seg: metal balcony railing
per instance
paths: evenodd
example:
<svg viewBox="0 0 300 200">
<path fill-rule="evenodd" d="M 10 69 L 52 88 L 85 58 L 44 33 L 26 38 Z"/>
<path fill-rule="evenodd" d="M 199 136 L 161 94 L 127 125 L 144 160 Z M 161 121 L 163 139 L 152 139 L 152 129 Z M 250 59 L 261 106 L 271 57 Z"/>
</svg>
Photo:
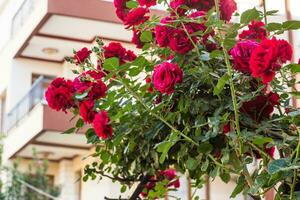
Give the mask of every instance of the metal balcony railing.
<svg viewBox="0 0 300 200">
<path fill-rule="evenodd" d="M 45 84 L 49 82 L 49 79 L 47 79 L 42 76 L 40 76 L 33 84 L 30 90 L 6 116 L 4 120 L 5 127 L 4 128 L 6 134 L 11 128 L 12 128 L 17 125 L 20 120 L 32 110 L 34 106 L 41 102 L 45 102 L 44 96 L 45 90 L 46 89 Z"/>
</svg>

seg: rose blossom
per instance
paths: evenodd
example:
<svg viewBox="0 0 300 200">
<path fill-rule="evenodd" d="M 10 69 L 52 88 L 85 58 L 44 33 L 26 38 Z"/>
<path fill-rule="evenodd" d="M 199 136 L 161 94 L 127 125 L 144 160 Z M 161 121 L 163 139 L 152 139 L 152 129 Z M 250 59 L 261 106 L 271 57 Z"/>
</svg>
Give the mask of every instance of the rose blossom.
<svg viewBox="0 0 300 200">
<path fill-rule="evenodd" d="M 191 50 L 192 50 L 194 46 L 193 45 L 185 31 L 180 29 L 175 29 L 172 33 L 170 37 L 170 43 L 169 45 L 171 50 L 180 54 L 185 54 Z M 196 42 L 196 41 L 195 37 L 191 38 Z"/>
<path fill-rule="evenodd" d="M 155 34 L 156 40 L 159 46 L 162 47 L 167 47 L 169 45 L 169 41 L 170 37 L 169 36 L 172 32 L 175 29 L 164 24 L 170 24 L 173 19 L 170 17 L 166 17 L 162 19 L 161 18 L 160 24 L 155 26 Z"/>
<path fill-rule="evenodd" d="M 95 132 L 99 138 L 104 139 L 108 139 L 106 138 L 112 137 L 113 129 L 112 131 L 112 126 L 110 124 L 110 119 L 106 111 L 100 111 L 99 113 L 95 114 L 93 122 L 93 125 Z"/>
<path fill-rule="evenodd" d="M 267 147 L 267 142 L 265 145 L 264 143 L 264 147 L 263 151 L 269 155 L 270 157 L 274 158 L 275 148 L 275 146 L 269 147 Z M 262 157 L 260 153 L 261 152 L 256 151 L 258 150 L 253 150 L 254 155 L 256 159 L 261 159 Z"/>
<path fill-rule="evenodd" d="M 183 5 L 185 5 L 186 1 L 184 0 L 174 0 L 170 2 L 170 6 L 172 9 L 171 15 L 174 16 L 176 16 L 177 13 L 179 16 L 183 16 L 187 10 L 183 8 L 180 7 Z M 173 12 L 175 11 L 176 13 Z"/>
<path fill-rule="evenodd" d="M 259 123 L 260 122 L 265 119 L 268 119 L 271 115 L 274 110 L 274 106 L 277 105 L 279 105 L 280 102 L 279 101 L 280 99 L 278 94 L 271 92 L 269 94 L 265 95 L 260 95 L 258 96 L 254 99 L 243 103 L 241 108 L 240 110 L 241 112 L 246 114 L 247 115 L 255 121 Z"/>
<path fill-rule="evenodd" d="M 147 13 L 149 13 L 149 9 L 147 8 L 141 7 L 137 7 L 139 8 L 132 9 L 127 15 L 124 20 L 124 25 L 128 26 L 125 28 L 130 28 L 132 26 L 138 25 L 142 23 L 143 23 L 149 19 L 149 16 L 146 16 Z"/>
<path fill-rule="evenodd" d="M 81 116 L 82 117 L 84 122 L 88 123 L 92 123 L 94 119 L 94 117 L 96 113 L 93 109 L 94 107 L 94 101 L 88 100 L 84 101 L 79 103 L 79 112 Z"/>
<path fill-rule="evenodd" d="M 115 57 L 119 58 L 120 63 L 121 65 L 125 63 L 127 62 L 125 61 L 133 61 L 136 57 L 136 55 L 131 50 L 127 50 L 120 44 L 122 43 L 116 42 L 111 42 L 107 45 L 103 46 L 104 51 L 104 55 L 106 59 L 108 58 Z"/>
<path fill-rule="evenodd" d="M 239 39 L 257 40 L 261 40 L 266 39 L 267 33 L 265 28 L 265 24 L 264 23 L 260 21 L 255 21 L 255 20 L 251 22 L 252 23 L 248 25 L 248 30 L 241 31 L 243 32 L 239 34 Z"/>
<path fill-rule="evenodd" d="M 237 6 L 235 1 L 233 0 L 221 0 L 220 3 L 220 17 L 221 19 L 226 21 L 230 21 L 231 18 L 233 13 L 237 10 Z"/>
<path fill-rule="evenodd" d="M 156 0 L 137 0 L 139 4 L 139 5 L 149 7 L 156 5 Z"/>
<path fill-rule="evenodd" d="M 245 73 L 250 73 L 250 68 L 249 63 L 252 52 L 260 45 L 257 42 L 249 40 L 246 41 L 241 41 L 236 44 L 231 50 L 230 53 L 233 59 L 233 65 L 235 70 Z"/>
<path fill-rule="evenodd" d="M 271 39 L 267 39 L 263 40 L 260 44 L 253 52 L 250 58 L 250 69 L 253 77 L 257 78 L 261 78 L 263 83 L 266 84 L 272 81 L 275 76 L 275 72 L 278 71 L 285 62 L 292 59 L 292 48 L 289 43 L 284 40 L 278 40 L 274 37 Z"/>
<path fill-rule="evenodd" d="M 72 97 L 74 94 L 74 90 L 73 86 L 72 81 L 68 80 L 66 80 L 63 78 L 55 78 L 51 83 L 47 89 L 45 93 L 45 97 L 47 102 L 48 102 L 49 107 L 53 109 L 58 111 L 62 110 L 62 111 L 66 112 L 66 109 L 68 109 L 75 105 L 74 104 Z"/>
<path fill-rule="evenodd" d="M 107 87 L 103 81 L 101 79 L 104 75 L 103 73 L 99 72 L 92 71 L 88 71 L 78 76 L 73 80 L 73 84 L 75 89 L 77 93 L 82 94 L 86 92 L 88 92 L 87 97 L 88 99 L 93 101 L 103 97 L 106 95 Z"/>
<path fill-rule="evenodd" d="M 140 31 L 133 30 L 133 35 L 131 41 L 132 43 L 136 45 L 136 48 L 142 48 L 144 44 L 140 39 L 141 33 Z"/>
<path fill-rule="evenodd" d="M 165 62 L 163 63 L 158 65 L 154 68 L 154 72 L 152 77 L 153 83 L 155 88 L 162 93 L 170 94 L 174 92 L 174 90 L 175 84 L 180 83 L 182 82 L 183 74 L 182 70 L 179 68 L 178 64 L 174 63 Z"/>
<path fill-rule="evenodd" d="M 75 59 L 77 64 L 83 63 L 90 55 L 91 53 L 91 51 L 89 50 L 85 47 L 75 53 L 74 58 Z"/>
</svg>

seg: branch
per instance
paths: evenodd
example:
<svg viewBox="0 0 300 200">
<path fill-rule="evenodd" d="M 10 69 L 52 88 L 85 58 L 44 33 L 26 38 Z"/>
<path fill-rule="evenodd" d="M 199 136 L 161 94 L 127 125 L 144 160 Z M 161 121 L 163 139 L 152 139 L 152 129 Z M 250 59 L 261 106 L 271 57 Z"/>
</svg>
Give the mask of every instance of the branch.
<svg viewBox="0 0 300 200">
<path fill-rule="evenodd" d="M 95 170 L 95 173 L 97 173 L 104 177 L 106 177 L 110 179 L 118 181 L 122 183 L 122 182 L 125 183 L 130 183 L 136 181 L 136 180 L 128 178 L 115 177 L 107 175 L 108 174 L 104 174 L 104 172 Z"/>
<path fill-rule="evenodd" d="M 135 200 L 140 199 L 139 196 L 140 194 L 143 190 L 148 181 L 150 180 L 151 176 L 146 174 L 147 175 L 142 176 L 141 180 L 137 187 L 129 199 L 130 200 Z"/>
</svg>

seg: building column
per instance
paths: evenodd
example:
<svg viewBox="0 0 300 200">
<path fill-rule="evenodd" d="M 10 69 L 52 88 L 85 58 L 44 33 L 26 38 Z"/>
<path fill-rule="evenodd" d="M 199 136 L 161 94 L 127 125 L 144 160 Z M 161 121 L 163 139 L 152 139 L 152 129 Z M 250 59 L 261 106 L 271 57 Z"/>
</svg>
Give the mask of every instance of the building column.
<svg viewBox="0 0 300 200">
<path fill-rule="evenodd" d="M 69 160 L 61 160 L 59 164 L 58 175 L 57 180 L 58 184 L 61 188 L 60 200 L 79 200 L 79 196 L 78 185 L 77 181 L 76 173 L 73 168 L 73 162 Z"/>
</svg>

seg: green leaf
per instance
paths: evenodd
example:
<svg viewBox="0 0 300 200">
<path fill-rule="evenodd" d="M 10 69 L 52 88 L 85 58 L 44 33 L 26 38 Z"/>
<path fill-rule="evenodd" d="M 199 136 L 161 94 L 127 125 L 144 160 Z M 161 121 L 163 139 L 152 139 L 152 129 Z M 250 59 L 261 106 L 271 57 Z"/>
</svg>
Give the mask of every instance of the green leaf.
<svg viewBox="0 0 300 200">
<path fill-rule="evenodd" d="M 230 77 L 229 76 L 227 73 L 225 74 L 219 79 L 217 84 L 214 89 L 213 93 L 215 94 L 213 95 L 219 95 L 228 81 Z"/>
<path fill-rule="evenodd" d="M 290 20 L 292 21 L 287 21 L 282 24 L 283 28 L 286 30 L 295 30 L 300 29 L 300 21 L 294 20 Z"/>
<path fill-rule="evenodd" d="M 78 128 L 82 128 L 84 124 L 84 123 L 83 119 L 79 118 L 76 123 L 76 127 Z"/>
<path fill-rule="evenodd" d="M 196 169 L 198 165 L 198 161 L 191 157 L 190 156 L 186 162 L 186 165 L 187 169 L 191 170 L 192 171 Z"/>
<path fill-rule="evenodd" d="M 260 19 L 260 15 L 258 10 L 255 9 L 257 8 L 253 8 L 253 9 L 246 10 L 246 11 L 242 13 L 240 21 L 240 23 L 245 24 L 247 24 L 253 20 L 257 20 Z"/>
<path fill-rule="evenodd" d="M 229 50 L 230 48 L 231 50 L 232 46 L 233 48 L 236 43 L 236 39 L 234 38 L 226 38 L 224 41 L 224 47 Z"/>
<path fill-rule="evenodd" d="M 298 64 L 290 64 L 286 66 L 285 67 L 289 68 L 292 73 L 299 73 L 300 71 L 300 65 Z"/>
<path fill-rule="evenodd" d="M 225 172 L 224 172 L 220 174 L 220 178 L 221 178 L 223 182 L 228 183 L 230 181 L 231 177 L 229 173 Z"/>
<path fill-rule="evenodd" d="M 151 42 L 153 37 L 153 36 L 151 31 L 145 31 L 141 33 L 140 40 L 143 42 Z"/>
<path fill-rule="evenodd" d="M 242 192 L 245 186 L 246 182 L 245 183 L 245 178 L 244 176 L 240 176 L 237 182 L 237 184 L 234 190 L 231 194 L 230 198 L 235 198 L 238 194 Z"/>
<path fill-rule="evenodd" d="M 268 168 L 268 172 L 271 174 L 273 174 L 277 172 L 282 171 L 282 170 L 290 165 L 290 160 L 286 158 L 280 158 L 282 159 L 273 160 L 270 164 L 269 162 Z"/>
<path fill-rule="evenodd" d="M 127 192 L 126 191 L 127 187 L 125 186 L 127 185 L 122 185 L 121 190 L 120 188 L 121 193 Z"/>
<path fill-rule="evenodd" d="M 271 23 L 267 24 L 266 28 L 269 32 L 281 30 L 282 28 L 282 24 L 280 23 Z"/>
<path fill-rule="evenodd" d="M 71 128 L 63 132 L 62 134 L 70 134 L 75 133 L 76 128 L 74 127 L 72 128 Z"/>
<path fill-rule="evenodd" d="M 258 137 L 254 139 L 253 142 L 254 144 L 259 145 L 263 145 L 267 143 L 269 143 L 273 141 L 273 139 L 269 137 Z"/>
<path fill-rule="evenodd" d="M 156 148 L 158 152 L 162 153 L 159 159 L 159 162 L 162 163 L 165 161 L 166 156 L 167 156 L 170 149 L 178 140 L 178 133 L 174 132 L 172 132 L 169 138 L 169 140 L 165 141 L 162 142 L 156 145 L 155 148 Z"/>
<path fill-rule="evenodd" d="M 211 144 L 208 142 L 204 142 L 200 143 L 198 147 L 198 151 L 204 154 L 209 153 L 211 152 L 213 148 Z"/>
<path fill-rule="evenodd" d="M 115 57 L 111 57 L 113 58 L 109 58 L 105 60 L 103 64 L 103 68 L 106 70 L 112 70 L 116 69 L 119 65 L 119 59 Z"/>
<path fill-rule="evenodd" d="M 80 94 L 75 94 L 75 98 L 79 100 L 81 100 L 85 98 L 88 94 L 89 91 L 87 89 L 84 93 Z"/>
<path fill-rule="evenodd" d="M 129 8 L 137 8 L 139 6 L 138 2 L 134 1 L 127 1 L 126 3 L 126 7 Z"/>
</svg>

